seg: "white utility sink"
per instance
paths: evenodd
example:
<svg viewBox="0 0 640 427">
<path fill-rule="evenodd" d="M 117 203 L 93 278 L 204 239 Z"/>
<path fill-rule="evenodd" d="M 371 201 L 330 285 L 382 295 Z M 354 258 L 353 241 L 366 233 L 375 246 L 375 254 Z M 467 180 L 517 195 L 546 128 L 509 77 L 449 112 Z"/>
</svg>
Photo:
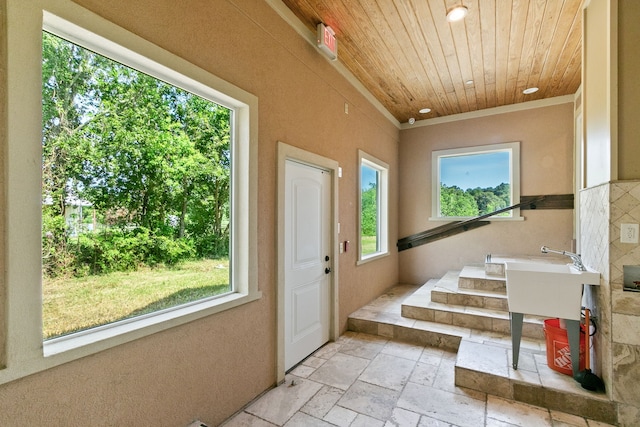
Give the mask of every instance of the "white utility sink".
<svg viewBox="0 0 640 427">
<path fill-rule="evenodd" d="M 539 262 L 507 262 L 505 267 L 508 305 L 510 312 L 574 320 L 580 320 L 583 284 L 600 285 L 600 273 L 593 270 L 581 271 L 570 264 L 558 264 Z"/>
</svg>

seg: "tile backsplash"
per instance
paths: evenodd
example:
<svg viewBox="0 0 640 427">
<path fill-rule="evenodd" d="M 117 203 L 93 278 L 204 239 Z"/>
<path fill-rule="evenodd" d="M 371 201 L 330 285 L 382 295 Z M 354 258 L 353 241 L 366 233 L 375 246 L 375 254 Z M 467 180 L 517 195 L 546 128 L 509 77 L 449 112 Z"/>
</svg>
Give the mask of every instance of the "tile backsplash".
<svg viewBox="0 0 640 427">
<path fill-rule="evenodd" d="M 632 425 L 632 418 L 640 412 L 640 401 L 636 393 L 629 393 L 629 384 L 640 384 L 640 371 L 637 367 L 640 362 L 640 292 L 624 291 L 625 283 L 640 280 L 634 276 L 640 272 L 640 244 L 622 243 L 620 239 L 620 224 L 640 224 L 640 180 L 612 182 L 583 190 L 580 194 L 580 249 L 585 264 L 601 272 L 601 286 L 590 286 L 585 293 L 584 303 L 592 308 L 598 323 L 598 332 L 594 340 L 596 368 L 607 384 L 607 392 L 611 399 L 619 404 L 619 425 Z"/>
</svg>

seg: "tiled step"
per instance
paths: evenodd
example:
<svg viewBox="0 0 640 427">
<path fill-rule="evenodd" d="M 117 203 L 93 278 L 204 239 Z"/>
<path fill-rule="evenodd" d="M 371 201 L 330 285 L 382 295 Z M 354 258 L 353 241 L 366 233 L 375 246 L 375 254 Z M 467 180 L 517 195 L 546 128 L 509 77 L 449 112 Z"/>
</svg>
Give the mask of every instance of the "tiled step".
<svg viewBox="0 0 640 427">
<path fill-rule="evenodd" d="M 453 292 L 448 289 L 436 287 L 431 291 L 431 298 L 433 302 L 455 305 L 461 305 L 469 307 L 485 308 L 495 310 L 508 311 L 508 305 L 506 296 L 500 293 L 487 291 L 461 290 L 457 292 Z"/>
<path fill-rule="evenodd" d="M 503 262 L 496 262 L 489 261 L 485 263 L 484 268 L 486 274 L 488 275 L 500 277 L 505 277 L 505 263 Z"/>
<path fill-rule="evenodd" d="M 402 317 L 401 312 L 402 301 L 420 289 L 420 286 L 404 285 L 399 285 L 391 288 L 373 302 L 351 314 L 348 319 L 348 330 L 386 337 L 408 342 L 436 347 L 456 352 L 462 337 L 470 337 L 469 329 L 452 327 L 431 322 L 426 322 Z"/>
<path fill-rule="evenodd" d="M 462 339 L 459 347 L 455 369 L 455 385 L 464 387 L 509 399 L 515 400 L 592 419 L 614 425 L 617 419 L 616 403 L 610 401 L 604 393 L 598 393 L 585 390 L 572 377 L 553 371 L 547 366 L 545 351 L 522 348 L 520 352 L 518 371 L 512 368 L 511 346 L 502 346 L 491 343 Z"/>
<path fill-rule="evenodd" d="M 378 305 L 375 301 L 372 305 L 366 306 L 351 314 L 348 319 L 348 331 L 358 332 L 385 337 L 415 344 L 440 348 L 450 351 L 457 351 L 462 339 L 466 339 L 474 341 L 491 342 L 497 345 L 509 346 L 511 342 L 511 337 L 502 333 L 483 331 L 471 328 L 420 320 L 410 319 L 401 316 L 400 311 L 388 306 Z M 540 350 L 540 340 L 523 337 L 521 344 L 522 348 L 528 348 L 534 350 Z M 395 296 L 400 294 L 394 291 Z"/>
<path fill-rule="evenodd" d="M 374 320 L 361 318 L 357 311 L 348 318 L 348 331 L 365 333 L 384 337 L 414 344 L 439 348 L 450 351 L 457 351 L 463 336 L 467 336 L 471 333 L 463 328 L 456 328 L 449 325 L 443 325 L 438 323 L 418 321 L 415 320 L 410 323 L 395 323 L 389 319 Z"/>
<path fill-rule="evenodd" d="M 458 287 L 462 289 L 474 289 L 480 291 L 484 291 L 499 292 L 506 295 L 506 278 L 487 274 L 483 266 L 465 266 L 459 274 Z"/>
<path fill-rule="evenodd" d="M 431 292 L 431 301 L 446 304 L 461 305 L 469 307 L 488 308 L 486 309 L 508 311 L 508 306 L 506 296 L 503 292 L 477 290 L 458 287 L 459 272 L 451 271 L 436 283 Z"/>
<path fill-rule="evenodd" d="M 401 313 L 404 318 L 414 319 L 479 330 L 495 332 L 503 334 L 510 334 L 510 323 L 508 311 L 436 302 L 432 301 L 432 295 L 434 284 L 430 281 L 413 294 L 404 299 L 402 304 Z M 525 315 L 522 336 L 531 338 L 544 339 L 544 335 L 542 327 L 543 318 Z"/>
<path fill-rule="evenodd" d="M 473 328 L 402 317 L 402 306 L 407 300 L 416 295 L 429 298 L 439 281 L 431 279 L 426 286 L 399 285 L 391 288 L 377 299 L 348 316 L 348 330 L 360 332 L 411 343 L 431 346 L 458 352 L 455 370 L 455 384 L 459 386 L 551 409 L 570 413 L 615 425 L 617 418 L 616 405 L 603 394 L 586 391 L 570 377 L 551 370 L 546 364 L 546 344 L 544 339 L 522 337 L 518 371 L 512 368 L 511 339 L 508 327 L 505 331 L 484 331 Z"/>
</svg>

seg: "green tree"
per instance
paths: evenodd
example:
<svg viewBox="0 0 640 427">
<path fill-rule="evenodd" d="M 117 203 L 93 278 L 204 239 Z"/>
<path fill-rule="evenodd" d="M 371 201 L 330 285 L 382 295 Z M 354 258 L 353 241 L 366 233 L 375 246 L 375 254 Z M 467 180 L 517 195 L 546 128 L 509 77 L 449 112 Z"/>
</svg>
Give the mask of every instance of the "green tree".
<svg viewBox="0 0 640 427">
<path fill-rule="evenodd" d="M 506 183 L 502 183 L 495 187 L 480 188 L 480 187 L 466 190 L 467 193 L 471 194 L 476 201 L 480 215 L 487 214 L 504 208 L 510 205 L 510 186 Z M 503 215 L 508 215 L 508 213 L 504 213 Z"/>
<path fill-rule="evenodd" d="M 376 183 L 370 183 L 370 187 L 367 189 L 362 191 L 361 196 L 361 233 L 365 236 L 377 236 L 378 204 L 378 191 Z"/>
<path fill-rule="evenodd" d="M 149 246 L 178 247 L 158 238 L 188 240 L 184 248 L 196 247 L 200 256 L 228 255 L 230 212 L 231 115 L 230 110 L 118 63 L 88 51 L 50 34 L 43 33 L 43 201 L 43 257 L 58 267 L 63 253 L 70 259 L 69 238 L 65 220 L 66 206 L 74 200 L 89 202 L 108 226 L 118 226 L 126 234 L 139 227 L 136 236 L 144 236 Z M 102 233 L 106 245 L 110 234 Z M 140 249 L 146 245 L 138 237 Z M 179 249 L 180 253 L 189 254 L 190 250 Z"/>
<path fill-rule="evenodd" d="M 43 122 L 42 147 L 43 253 L 43 268 L 45 273 L 53 275 L 67 271 L 75 261 L 68 250 L 68 233 L 65 217 L 68 205 L 74 198 L 78 182 L 75 178 L 80 168 L 82 153 L 82 143 L 81 132 L 85 124 L 84 118 L 86 113 L 95 107 L 94 103 L 84 95 L 93 91 L 92 70 L 96 66 L 92 62 L 92 55 L 85 50 L 43 31 L 43 53 L 42 70 L 43 76 L 42 95 L 42 118 Z"/>
<path fill-rule="evenodd" d="M 191 157 L 183 157 L 178 176 L 180 183 L 176 187 L 181 189 L 175 193 L 176 203 L 179 208 L 179 238 L 187 235 L 193 238 L 198 252 L 203 256 L 225 255 L 229 252 L 230 202 L 230 173 L 231 163 L 230 142 L 231 132 L 230 127 L 231 119 L 230 110 L 196 96 L 187 96 L 186 102 L 176 105 L 177 118 L 183 125 L 183 130 L 195 147 L 196 151 Z"/>
<path fill-rule="evenodd" d="M 43 36 L 43 108 L 43 196 L 54 213 L 64 215 L 67 201 L 75 183 L 68 180 L 79 170 L 78 162 L 81 151 L 78 147 L 80 137 L 79 133 L 84 126 L 84 115 L 96 105 L 82 95 L 92 91 L 91 71 L 93 67 L 90 53 L 45 32 Z"/>
<path fill-rule="evenodd" d="M 479 215 L 482 215 L 490 213 L 508 206 L 506 201 L 502 198 L 495 194 L 495 188 L 483 188 L 478 188 L 466 190 L 476 201 L 478 207 Z"/>
<path fill-rule="evenodd" d="M 440 213 L 442 216 L 461 217 L 466 217 L 477 216 L 479 213 L 478 206 L 474 197 L 469 193 L 464 191 L 456 186 L 448 186 L 444 184 L 441 184 L 440 195 Z"/>
<path fill-rule="evenodd" d="M 120 213 L 114 220 L 124 225 L 131 222 L 156 231 L 161 230 L 170 208 L 168 187 L 176 161 L 182 155 L 189 155 L 191 148 L 187 138 L 169 114 L 169 86 L 155 79 L 114 62 L 110 67 L 95 71 L 100 101 L 97 112 L 93 114 L 84 130 L 84 138 L 88 141 L 79 178 L 83 185 L 83 196 L 92 201 L 98 209 Z"/>
<path fill-rule="evenodd" d="M 493 191 L 495 195 L 503 200 L 506 206 L 520 202 L 518 201 L 511 201 L 511 189 L 509 183 L 502 183 L 495 187 Z"/>
</svg>

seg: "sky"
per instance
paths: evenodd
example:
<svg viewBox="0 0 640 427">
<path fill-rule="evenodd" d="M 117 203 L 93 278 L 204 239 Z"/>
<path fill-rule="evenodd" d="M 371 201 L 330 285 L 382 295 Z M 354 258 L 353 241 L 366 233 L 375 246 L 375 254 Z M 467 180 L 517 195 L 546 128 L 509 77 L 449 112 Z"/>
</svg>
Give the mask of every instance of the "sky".
<svg viewBox="0 0 640 427">
<path fill-rule="evenodd" d="M 376 170 L 365 165 L 364 164 L 362 168 L 361 166 L 362 182 L 361 180 L 362 185 L 361 189 L 366 190 L 370 188 L 370 183 L 376 184 L 377 171 Z"/>
<path fill-rule="evenodd" d="M 440 158 L 440 178 L 441 182 L 450 187 L 455 185 L 464 190 L 478 187 L 483 188 L 494 187 L 502 183 L 510 183 L 509 170 L 509 152 L 498 152 L 484 153 L 460 156 L 444 157 Z"/>
</svg>

